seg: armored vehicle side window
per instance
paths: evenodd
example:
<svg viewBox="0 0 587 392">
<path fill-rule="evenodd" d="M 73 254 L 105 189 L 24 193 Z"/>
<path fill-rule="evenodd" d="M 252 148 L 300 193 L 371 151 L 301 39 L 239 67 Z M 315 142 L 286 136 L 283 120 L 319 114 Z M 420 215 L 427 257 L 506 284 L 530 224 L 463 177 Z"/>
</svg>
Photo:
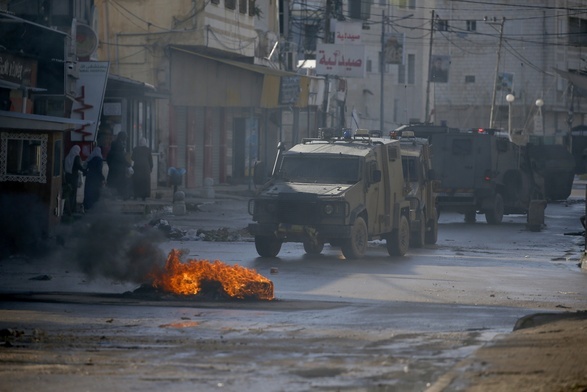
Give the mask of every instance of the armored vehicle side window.
<svg viewBox="0 0 587 392">
<path fill-rule="evenodd" d="M 303 155 L 286 155 L 283 158 L 279 172 L 277 173 L 279 177 L 287 181 L 309 183 L 323 183 L 346 184 L 352 184 L 358 182 L 360 178 L 360 162 L 358 157 L 342 157 L 338 156 L 334 157 Z"/>
<path fill-rule="evenodd" d="M 402 164 L 404 179 L 411 182 L 419 180 L 418 163 L 416 157 L 402 157 Z"/>
<path fill-rule="evenodd" d="M 452 147 L 451 151 L 453 155 L 459 155 L 463 156 L 472 154 L 473 144 L 471 139 L 453 139 L 452 143 Z"/>
</svg>

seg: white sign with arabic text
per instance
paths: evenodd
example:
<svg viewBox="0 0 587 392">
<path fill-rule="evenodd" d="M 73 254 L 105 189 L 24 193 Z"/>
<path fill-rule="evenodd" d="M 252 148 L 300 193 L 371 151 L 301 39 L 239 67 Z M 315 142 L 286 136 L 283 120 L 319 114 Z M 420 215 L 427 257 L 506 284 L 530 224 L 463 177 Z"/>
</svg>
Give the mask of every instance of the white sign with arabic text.
<svg viewBox="0 0 587 392">
<path fill-rule="evenodd" d="M 333 75 L 341 77 L 356 78 L 363 78 L 365 75 L 365 45 L 349 45 L 327 44 L 319 44 L 317 48 L 316 63 L 316 75 Z"/>
</svg>

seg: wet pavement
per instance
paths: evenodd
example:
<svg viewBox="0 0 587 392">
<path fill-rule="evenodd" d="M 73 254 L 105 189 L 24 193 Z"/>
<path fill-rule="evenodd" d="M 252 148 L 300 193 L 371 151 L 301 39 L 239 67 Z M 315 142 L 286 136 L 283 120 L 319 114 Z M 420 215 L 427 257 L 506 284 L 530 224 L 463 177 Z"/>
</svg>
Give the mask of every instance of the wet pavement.
<svg viewBox="0 0 587 392">
<path fill-rule="evenodd" d="M 587 341 L 587 319 L 582 311 L 529 315 L 519 322 L 519 330 L 501 335 L 478 350 L 470 343 L 465 359 L 443 373 L 424 373 L 411 367 L 409 360 L 393 362 L 384 355 L 385 349 L 401 358 L 404 347 L 390 337 L 389 345 L 376 350 L 375 341 L 380 345 L 388 329 L 382 322 L 379 334 L 366 333 L 362 337 L 341 318 L 338 342 L 324 338 L 329 331 L 318 331 L 315 335 L 299 330 L 293 325 L 283 333 L 288 320 L 279 315 L 286 311 L 296 310 L 319 326 L 322 318 L 337 314 L 344 303 L 312 301 L 309 309 L 296 300 L 281 302 L 270 311 L 263 305 L 249 304 L 242 309 L 231 309 L 231 305 L 224 304 L 222 313 L 211 308 L 198 310 L 175 303 L 170 307 L 164 301 L 156 304 L 127 297 L 134 309 L 108 306 L 108 302 L 122 300 L 108 296 L 113 290 L 122 293 L 136 288 L 136 284 L 117 282 L 110 279 L 88 279 L 77 271 L 60 268 L 61 276 L 53 276 L 35 262 L 20 264 L 27 277 L 27 287 L 2 279 L 2 293 L 30 292 L 42 282 L 45 293 L 64 291 L 64 282 L 73 282 L 78 293 L 94 293 L 76 300 L 48 296 L 44 320 L 33 319 L 23 312 L 15 319 L 8 304 L 0 300 L 0 310 L 7 318 L 30 326 L 23 336 L 32 341 L 59 344 L 60 335 L 43 336 L 42 322 L 48 322 L 65 331 L 68 327 L 58 315 L 63 312 L 76 314 L 80 336 L 88 335 L 96 344 L 88 346 L 74 339 L 69 343 L 74 351 L 78 345 L 84 348 L 86 355 L 71 354 L 71 361 L 55 358 L 55 363 L 41 363 L 32 356 L 14 360 L 28 362 L 32 373 L 41 368 L 60 382 L 46 386 L 45 390 L 95 390 L 98 382 L 101 390 L 132 390 L 154 385 L 163 390 L 193 390 L 196 381 L 204 390 L 307 390 L 307 383 L 280 384 L 279 372 L 288 362 L 302 380 L 315 380 L 313 389 L 330 390 L 402 390 L 402 385 L 420 386 L 410 390 L 447 391 L 587 390 L 587 368 L 585 364 Z M 232 187 L 216 187 L 213 199 L 201 193 L 186 193 L 185 213 L 174 213 L 173 197 L 168 190 L 158 190 L 160 197 L 144 201 L 109 201 L 109 212 L 127 216 L 129 225 L 153 225 L 166 236 L 172 230 L 187 241 L 251 241 L 244 229 L 251 220 L 245 209 L 254 190 L 245 185 Z M 117 333 L 131 330 L 140 324 L 145 312 L 152 314 L 149 333 L 155 336 L 161 331 L 177 331 L 172 336 L 164 332 L 157 343 L 136 339 L 119 340 L 115 337 Z M 434 345 L 439 352 L 449 352 L 451 343 L 465 338 L 447 334 L 440 334 L 427 342 L 430 350 L 419 361 L 442 362 L 443 358 L 434 355 Z M 290 355 L 265 357 L 243 337 L 252 334 L 265 334 L 263 350 L 271 351 L 290 343 Z M 356 381 L 378 376 L 386 368 L 390 378 L 422 378 L 420 382 L 390 384 L 373 382 L 369 389 Z M 151 345 L 186 345 L 191 349 L 180 354 L 163 348 L 159 358 L 143 356 Z M 349 355 L 356 359 L 361 357 L 362 367 L 330 384 L 319 381 L 348 372 Z M 585 195 L 585 184 L 577 181 L 572 197 L 580 204 Z M 116 385 L 126 377 L 120 372 L 134 361 L 142 361 L 128 375 L 129 384 Z M 237 352 L 241 366 L 228 366 L 225 351 Z M 2 330 L 4 342 L 11 342 L 18 330 Z M 0 276 L 10 276 L 11 263 L 0 263 Z M 89 214 L 69 228 L 78 228 L 93 220 Z M 340 366 L 325 365 L 325 355 L 339 359 Z M 168 372 L 153 369 L 150 377 L 148 368 L 162 363 L 169 367 Z M 18 390 L 18 379 L 11 378 L 10 388 L 0 386 L 0 390 Z M 409 318 L 405 318 L 405 337 L 399 342 L 409 343 Z M 259 319 L 245 322 L 251 311 L 259 313 Z M 201 374 L 195 373 L 184 361 L 202 369 Z M 350 314 L 353 325 L 365 318 Z M 96 303 L 89 314 L 83 304 Z M 338 350 L 332 349 L 339 341 L 346 345 Z M 380 309 L 391 314 L 400 309 Z M 299 346 L 299 341 L 308 345 L 303 350 Z M 118 361 L 112 354 L 118 353 L 122 353 Z M 273 377 L 276 382 L 262 383 Z M 30 316 L 35 304 L 32 300 Z M 0 375 L 11 369 L 9 365 Z M 572 255 L 578 259 L 583 255 Z"/>
</svg>

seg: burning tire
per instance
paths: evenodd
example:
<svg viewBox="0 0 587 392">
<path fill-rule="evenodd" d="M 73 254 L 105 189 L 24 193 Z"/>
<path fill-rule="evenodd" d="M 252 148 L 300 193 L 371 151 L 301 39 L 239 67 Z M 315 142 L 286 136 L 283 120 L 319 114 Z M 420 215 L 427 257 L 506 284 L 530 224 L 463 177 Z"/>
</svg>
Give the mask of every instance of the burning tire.
<svg viewBox="0 0 587 392">
<path fill-rule="evenodd" d="M 258 254 L 262 257 L 276 257 L 280 250 L 282 245 L 282 241 L 276 238 L 268 236 L 255 236 L 255 246 Z"/>
<path fill-rule="evenodd" d="M 397 230 L 392 233 L 390 238 L 388 238 L 386 243 L 389 256 L 404 256 L 407 252 L 409 248 L 410 240 L 410 229 L 408 220 L 405 215 L 402 215 L 400 219 L 399 226 L 398 230 Z"/>
<path fill-rule="evenodd" d="M 367 226 L 364 219 L 361 217 L 357 217 L 353 225 L 351 232 L 351 237 L 348 242 L 344 243 L 342 246 L 342 252 L 346 259 L 355 259 L 363 256 L 367 248 L 368 242 L 368 237 Z"/>
</svg>

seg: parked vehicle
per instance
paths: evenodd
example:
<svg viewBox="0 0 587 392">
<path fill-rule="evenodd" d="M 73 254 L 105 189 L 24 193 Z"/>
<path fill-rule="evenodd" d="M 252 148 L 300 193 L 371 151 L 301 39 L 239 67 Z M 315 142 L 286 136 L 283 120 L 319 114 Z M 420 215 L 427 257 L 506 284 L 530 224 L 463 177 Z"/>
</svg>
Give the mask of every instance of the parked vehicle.
<svg viewBox="0 0 587 392">
<path fill-rule="evenodd" d="M 435 176 L 432 166 L 430 145 L 426 138 L 416 138 L 412 132 L 404 132 L 400 139 L 404 180 L 408 191 L 406 198 L 410 200 L 411 228 L 411 245 L 415 247 L 421 247 L 425 244 L 435 244 L 438 236 L 438 217 L 436 205 L 436 194 L 434 190 Z"/>
<path fill-rule="evenodd" d="M 506 214 L 528 214 L 529 227 L 533 230 L 538 230 L 541 226 L 547 197 L 545 175 L 555 172 L 542 162 L 546 159 L 538 154 L 530 154 L 529 151 L 542 151 L 531 146 L 521 146 L 510 141 L 507 133 L 491 129 L 476 129 L 465 132 L 449 128 L 429 125 L 420 125 L 416 127 L 404 127 L 398 135 L 408 132 L 415 135 L 428 138 L 432 147 L 432 164 L 438 181 L 437 196 L 437 206 L 440 211 L 454 211 L 464 214 L 466 222 L 475 222 L 478 214 L 483 214 L 488 224 L 500 224 Z"/>
<path fill-rule="evenodd" d="M 423 204 L 410 195 L 408 183 L 404 181 L 401 141 L 370 137 L 368 132 L 359 132 L 353 136 L 348 130 L 343 136 L 322 133 L 322 138 L 307 139 L 287 150 L 281 145 L 269 180 L 254 199 L 250 200 L 249 210 L 254 222 L 248 228 L 255 238 L 255 244 L 258 254 L 263 257 L 273 257 L 278 254 L 283 242 L 301 242 L 308 254 L 320 254 L 325 243 L 341 248 L 343 255 L 350 260 L 362 257 L 366 251 L 369 240 L 382 239 L 386 241 L 388 253 L 393 256 L 402 256 L 409 250 L 411 226 L 433 230 L 438 228 L 429 221 L 434 218 L 426 201 L 426 211 L 423 213 Z M 430 242 L 435 241 L 436 232 L 427 237 Z"/>
</svg>

